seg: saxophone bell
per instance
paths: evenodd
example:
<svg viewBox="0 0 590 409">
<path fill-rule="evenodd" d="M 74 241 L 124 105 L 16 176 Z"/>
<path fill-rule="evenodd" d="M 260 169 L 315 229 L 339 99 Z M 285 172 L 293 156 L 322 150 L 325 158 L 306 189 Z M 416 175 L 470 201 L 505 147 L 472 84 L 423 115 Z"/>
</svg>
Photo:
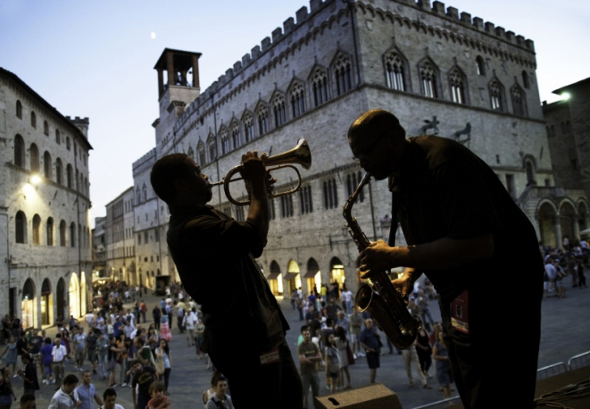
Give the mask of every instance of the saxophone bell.
<svg viewBox="0 0 590 409">
<path fill-rule="evenodd" d="M 387 273 L 383 271 L 376 274 L 372 280 L 373 286 L 365 283 L 360 286 L 355 297 L 355 304 L 361 312 L 368 310 L 377 322 L 390 341 L 399 349 L 406 349 L 412 345 L 422 324 L 420 318 L 409 313 L 401 294 L 392 284 Z M 347 223 L 348 230 L 352 238 L 357 245 L 359 252 L 370 246 L 370 242 L 360 228 L 356 219 L 351 216 L 351 211 L 353 204 L 365 185 L 370 181 L 371 174 L 367 173 L 363 177 L 355 191 L 346 202 L 343 209 L 343 215 Z"/>
</svg>

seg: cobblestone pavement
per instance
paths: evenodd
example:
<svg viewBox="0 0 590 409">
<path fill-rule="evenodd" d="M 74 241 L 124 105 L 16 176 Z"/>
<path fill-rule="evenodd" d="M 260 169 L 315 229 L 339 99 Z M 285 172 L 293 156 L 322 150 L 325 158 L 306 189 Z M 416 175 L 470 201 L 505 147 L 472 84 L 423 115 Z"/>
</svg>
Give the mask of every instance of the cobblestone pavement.
<svg viewBox="0 0 590 409">
<path fill-rule="evenodd" d="M 590 289 L 568 288 L 568 297 L 564 299 L 548 298 L 543 301 L 543 324 L 539 368 L 561 361 L 566 362 L 572 356 L 590 350 L 588 339 L 590 332 L 589 320 L 585 313 L 590 307 Z M 172 369 L 169 388 L 172 408 L 202 408 L 201 392 L 209 387 L 211 371 L 206 369 L 206 360 L 197 360 L 194 347 L 187 347 L 186 336 L 179 334 L 174 319 L 173 340 L 170 343 L 172 362 Z M 403 407 L 407 409 L 442 399 L 444 395 L 437 390 L 435 378 L 429 380 L 434 389 L 427 390 L 420 387 L 419 379 L 415 379 L 416 387 L 409 388 L 401 357 L 395 353 L 382 356 L 381 368 L 377 371 L 377 380 L 398 394 Z M 289 303 L 286 299 L 280 303 L 292 328 L 289 332 L 287 339 L 296 360 L 296 340 L 299 334 L 300 324 L 297 311 L 292 309 Z M 353 387 L 368 386 L 369 372 L 365 359 L 359 357 L 355 365 L 350 366 Z M 54 392 L 54 387 L 43 385 L 37 393 L 37 408 L 46 408 Z M 127 409 L 133 409 L 130 387 L 116 387 L 118 395 L 117 402 Z M 13 377 L 13 383 L 18 399 L 23 394 L 22 379 Z M 107 386 L 106 381 L 102 381 L 95 374 L 93 382 L 101 395 Z M 519 334 L 502 334 L 499 328 L 497 333 L 508 342 L 516 342 Z M 149 296 L 144 298 L 150 311 L 160 298 Z M 431 312 L 435 320 L 440 318 L 437 306 L 432 304 Z M 320 378 L 322 385 L 321 394 L 326 396 L 325 377 L 320 373 Z M 66 367 L 66 373 L 78 373 L 70 362 Z M 503 294 L 506 298 L 503 302 L 509 302 L 509 296 L 517 297 L 519 292 L 515 291 L 511 294 Z M 516 311 L 510 319 L 527 320 Z M 56 327 L 47 328 L 48 335 L 53 339 Z M 504 289 L 498 288 L 499 295 Z M 90 368 L 87 362 L 85 368 Z"/>
</svg>

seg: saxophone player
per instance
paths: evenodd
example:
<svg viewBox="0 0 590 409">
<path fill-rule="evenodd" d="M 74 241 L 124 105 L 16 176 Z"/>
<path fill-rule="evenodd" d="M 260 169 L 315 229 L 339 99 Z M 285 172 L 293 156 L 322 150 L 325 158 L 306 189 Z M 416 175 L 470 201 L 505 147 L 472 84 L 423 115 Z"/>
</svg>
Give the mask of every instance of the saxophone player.
<svg viewBox="0 0 590 409">
<path fill-rule="evenodd" d="M 392 283 L 406 297 L 411 291 L 415 282 L 423 272 L 434 285 L 438 293 L 445 339 L 448 346 L 452 371 L 465 408 L 511 407 L 526 408 L 533 407 L 540 333 L 543 265 L 534 228 L 526 216 L 515 203 L 491 168 L 471 151 L 453 140 L 432 136 L 421 136 L 406 139 L 404 129 L 392 113 L 377 109 L 366 112 L 354 121 L 348 132 L 348 141 L 352 152 L 363 168 L 377 180 L 387 179 L 392 193 L 392 226 L 389 244 L 381 240 L 373 243 L 360 253 L 360 268 L 364 278 L 395 267 L 406 267 L 403 276 Z M 497 300 L 501 294 L 493 291 L 498 285 L 495 277 L 501 272 L 503 282 L 510 282 L 513 288 L 527 289 L 508 303 Z M 409 246 L 395 246 L 393 240 L 398 221 Z M 517 334 L 518 347 L 508 340 L 498 343 L 497 336 L 499 330 L 509 338 Z M 516 311 L 523 319 L 512 319 Z M 500 378 L 502 383 L 501 394 L 498 389 Z"/>
</svg>

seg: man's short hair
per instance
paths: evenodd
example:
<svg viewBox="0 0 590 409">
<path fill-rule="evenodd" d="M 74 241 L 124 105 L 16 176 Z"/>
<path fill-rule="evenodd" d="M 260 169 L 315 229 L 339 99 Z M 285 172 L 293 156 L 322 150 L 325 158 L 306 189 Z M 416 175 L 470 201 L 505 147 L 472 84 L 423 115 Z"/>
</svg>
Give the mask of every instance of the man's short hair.
<svg viewBox="0 0 590 409">
<path fill-rule="evenodd" d="M 35 397 L 34 394 L 28 393 L 26 393 L 21 397 L 20 402 L 21 405 L 25 404 L 29 402 L 33 402 L 35 401 Z"/>
<path fill-rule="evenodd" d="M 174 199 L 176 192 L 174 181 L 182 178 L 194 170 L 187 161 L 188 155 L 179 153 L 167 155 L 157 161 L 152 168 L 150 176 L 150 181 L 155 192 L 162 200 L 168 204 Z"/>
<path fill-rule="evenodd" d="M 73 374 L 69 374 L 67 375 L 66 375 L 63 381 L 63 384 L 69 385 L 74 384 L 79 382 L 79 379 Z"/>
<path fill-rule="evenodd" d="M 379 138 L 383 136 L 388 135 L 395 137 L 405 138 L 405 131 L 396 116 L 389 112 L 381 109 L 373 109 L 364 113 L 356 119 L 350 127 L 348 133 L 348 140 L 351 147 L 356 146 L 360 146 L 362 152 L 369 147 Z"/>
<path fill-rule="evenodd" d="M 309 331 L 310 329 L 309 325 L 303 325 L 301 328 L 300 332 L 303 333 L 305 331 Z"/>
<path fill-rule="evenodd" d="M 117 394 L 115 389 L 113 388 L 107 388 L 103 393 L 103 399 L 106 400 L 106 398 L 110 396 L 114 396 L 117 397 Z"/>
</svg>

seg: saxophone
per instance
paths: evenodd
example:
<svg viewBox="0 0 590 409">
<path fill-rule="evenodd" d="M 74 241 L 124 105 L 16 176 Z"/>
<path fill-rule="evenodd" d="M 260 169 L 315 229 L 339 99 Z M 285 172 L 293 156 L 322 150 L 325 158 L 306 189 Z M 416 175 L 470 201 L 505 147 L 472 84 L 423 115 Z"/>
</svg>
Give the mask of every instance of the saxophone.
<svg viewBox="0 0 590 409">
<path fill-rule="evenodd" d="M 386 271 L 375 274 L 377 275 L 372 279 L 373 285 L 365 283 L 360 286 L 355 297 L 355 304 L 361 312 L 368 310 L 375 319 L 390 341 L 400 350 L 405 349 L 412 345 L 422 324 L 421 319 L 417 315 L 412 316 L 408 310 L 401 294 L 392 284 Z M 370 242 L 360 228 L 356 219 L 351 216 L 351 211 L 356 198 L 363 188 L 370 180 L 371 174 L 366 172 L 353 194 L 349 197 L 343 208 L 343 215 L 347 223 L 348 231 L 357 246 L 359 252 L 370 246 Z"/>
</svg>

